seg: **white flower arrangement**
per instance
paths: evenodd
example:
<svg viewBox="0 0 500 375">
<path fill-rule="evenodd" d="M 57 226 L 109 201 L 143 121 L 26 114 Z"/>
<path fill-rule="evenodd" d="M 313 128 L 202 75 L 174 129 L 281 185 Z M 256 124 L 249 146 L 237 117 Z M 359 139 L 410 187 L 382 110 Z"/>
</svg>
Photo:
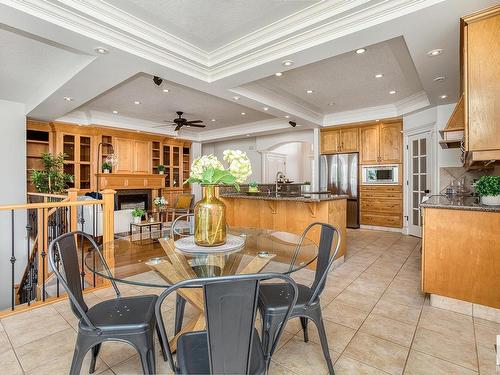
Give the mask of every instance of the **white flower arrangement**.
<svg viewBox="0 0 500 375">
<path fill-rule="evenodd" d="M 232 185 L 239 190 L 239 184 L 244 183 L 252 173 L 251 163 L 246 153 L 239 150 L 225 150 L 223 153 L 223 159 L 229 164 L 226 170 L 222 164 L 214 154 L 200 156 L 193 161 L 191 166 L 190 177 L 185 183 L 216 184 Z"/>
<path fill-rule="evenodd" d="M 168 201 L 162 196 L 158 197 L 156 197 L 153 202 L 156 207 L 161 208 L 166 207 L 168 205 Z"/>
</svg>

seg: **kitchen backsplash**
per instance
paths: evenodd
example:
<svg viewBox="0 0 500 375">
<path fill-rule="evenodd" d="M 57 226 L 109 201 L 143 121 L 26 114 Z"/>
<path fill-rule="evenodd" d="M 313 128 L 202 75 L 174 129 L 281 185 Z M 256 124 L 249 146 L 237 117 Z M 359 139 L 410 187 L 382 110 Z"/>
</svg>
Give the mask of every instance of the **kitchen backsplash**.
<svg viewBox="0 0 500 375">
<path fill-rule="evenodd" d="M 500 175 L 500 167 L 496 166 L 496 167 L 492 169 L 482 170 L 478 170 L 466 171 L 464 167 L 444 167 L 440 168 L 440 194 L 444 194 L 447 188 L 452 185 L 453 181 L 459 181 L 464 179 L 464 186 L 467 191 L 473 193 L 474 191 L 472 186 L 473 182 L 479 178 L 484 175 Z"/>
</svg>

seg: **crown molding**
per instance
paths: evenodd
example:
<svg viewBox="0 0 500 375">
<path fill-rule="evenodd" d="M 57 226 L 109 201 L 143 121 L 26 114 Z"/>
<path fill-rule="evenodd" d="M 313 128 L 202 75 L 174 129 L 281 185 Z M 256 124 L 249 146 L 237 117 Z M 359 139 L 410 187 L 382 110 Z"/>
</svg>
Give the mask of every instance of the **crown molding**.
<svg viewBox="0 0 500 375">
<path fill-rule="evenodd" d="M 265 133 L 286 129 L 290 129 L 290 126 L 287 121 L 276 119 L 269 120 L 266 120 L 243 124 L 230 127 L 227 127 L 205 131 L 199 134 L 199 141 L 205 143 L 218 141 L 230 138 L 246 136 L 248 133 L 254 136 Z"/>
<path fill-rule="evenodd" d="M 264 27 L 211 52 L 208 52 L 154 26 L 103 1 L 95 0 L 84 1 L 70 0 L 2 0 L 3 4 L 100 42 L 207 82 L 212 82 L 276 59 L 282 58 L 291 54 L 370 27 L 444 1 L 445 0 L 380 0 L 375 4 L 367 0 L 337 1 L 328 1 L 320 2 Z M 360 10 L 362 4 L 367 5 Z"/>
<path fill-rule="evenodd" d="M 429 99 L 425 91 L 421 91 L 401 100 L 395 103 L 396 109 L 399 115 L 403 115 L 421 109 L 430 105 Z"/>
</svg>

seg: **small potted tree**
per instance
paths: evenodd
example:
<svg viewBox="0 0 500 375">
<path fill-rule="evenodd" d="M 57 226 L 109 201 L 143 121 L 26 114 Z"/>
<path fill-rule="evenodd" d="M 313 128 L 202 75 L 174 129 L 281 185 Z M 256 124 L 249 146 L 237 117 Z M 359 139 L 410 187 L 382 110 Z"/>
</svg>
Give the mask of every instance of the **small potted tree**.
<svg viewBox="0 0 500 375">
<path fill-rule="evenodd" d="M 145 214 L 146 213 L 145 210 L 137 208 L 136 208 L 132 211 L 133 223 L 136 224 L 140 224 L 142 220 L 142 218 Z"/>
<path fill-rule="evenodd" d="M 481 199 L 481 203 L 485 205 L 500 205 L 500 176 L 482 176 L 474 185 L 475 191 L 480 195 Z"/>
<path fill-rule="evenodd" d="M 112 168 L 112 164 L 110 162 L 106 161 L 102 163 L 102 169 L 103 173 L 110 173 L 110 172 Z"/>
<path fill-rule="evenodd" d="M 158 173 L 162 175 L 164 174 L 166 169 L 165 165 L 160 164 L 160 165 L 157 166 Z"/>
<path fill-rule="evenodd" d="M 42 153 L 41 158 L 43 165 L 43 170 L 37 170 L 33 169 L 31 172 L 31 180 L 38 193 L 58 194 L 63 192 L 67 189 L 69 184 L 74 181 L 74 176 L 64 172 L 64 159 L 66 155 L 63 153 L 56 155 L 49 153 Z"/>
</svg>

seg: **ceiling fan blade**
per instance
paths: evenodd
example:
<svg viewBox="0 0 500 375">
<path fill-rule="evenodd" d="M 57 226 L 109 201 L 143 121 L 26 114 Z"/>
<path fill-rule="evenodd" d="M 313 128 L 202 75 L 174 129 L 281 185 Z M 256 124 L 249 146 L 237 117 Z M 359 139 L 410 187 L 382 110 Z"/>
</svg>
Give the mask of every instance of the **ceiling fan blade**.
<svg viewBox="0 0 500 375">
<path fill-rule="evenodd" d="M 183 126 L 184 125 L 180 124 L 176 126 L 174 130 L 177 131 L 179 131 Z"/>
<path fill-rule="evenodd" d="M 152 127 L 154 128 L 159 128 L 164 127 L 169 125 L 171 124 L 165 124 L 161 125 L 156 125 Z"/>
<path fill-rule="evenodd" d="M 207 126 L 205 125 L 191 124 L 188 126 L 195 127 L 204 128 Z"/>
<path fill-rule="evenodd" d="M 187 121 L 187 124 L 190 124 L 201 123 L 204 121 L 202 120 L 193 120 L 191 121 Z"/>
</svg>

